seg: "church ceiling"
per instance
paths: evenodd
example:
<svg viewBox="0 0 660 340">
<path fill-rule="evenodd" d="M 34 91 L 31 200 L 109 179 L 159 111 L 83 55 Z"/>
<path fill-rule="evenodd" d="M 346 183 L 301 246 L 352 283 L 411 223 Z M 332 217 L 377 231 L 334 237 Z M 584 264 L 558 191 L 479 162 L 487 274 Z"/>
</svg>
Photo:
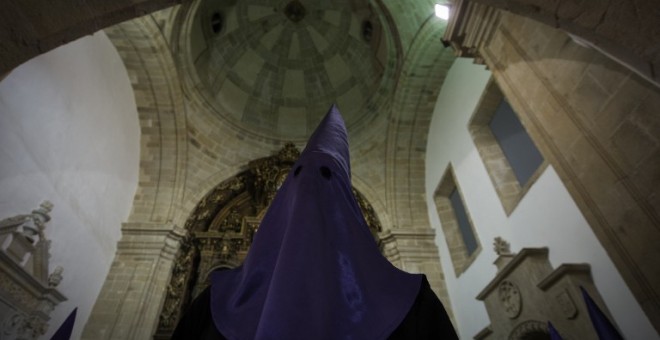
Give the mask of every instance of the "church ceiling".
<svg viewBox="0 0 660 340">
<path fill-rule="evenodd" d="M 379 7 L 367 1 L 355 0 L 326 1 L 320 0 L 247 0 L 243 1 L 199 1 L 181 10 L 179 14 L 180 35 L 178 39 L 180 56 L 189 79 L 190 92 L 203 100 L 214 113 L 246 133 L 273 139 L 301 141 L 305 139 L 318 123 L 330 104 L 334 102 L 338 104 L 346 121 L 348 128 L 382 112 L 382 102 L 387 100 L 393 91 L 397 66 L 397 53 Z"/>
</svg>

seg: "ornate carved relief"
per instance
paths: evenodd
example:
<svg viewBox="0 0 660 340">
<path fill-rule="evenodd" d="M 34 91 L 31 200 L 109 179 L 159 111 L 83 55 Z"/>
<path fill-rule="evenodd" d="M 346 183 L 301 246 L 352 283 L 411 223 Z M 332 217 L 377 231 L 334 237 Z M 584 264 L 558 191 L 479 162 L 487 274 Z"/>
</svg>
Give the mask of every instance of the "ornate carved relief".
<svg viewBox="0 0 660 340">
<path fill-rule="evenodd" d="M 578 310 L 569 291 L 565 289 L 555 295 L 555 300 L 561 311 L 567 319 L 572 319 L 576 317 L 578 313 Z"/>
<path fill-rule="evenodd" d="M 17 339 L 35 339 L 46 332 L 48 326 L 46 322 L 36 313 L 24 314 L 26 313 L 17 313 L 6 319 L 2 324 L 2 338 Z"/>
<path fill-rule="evenodd" d="M 503 308 L 504 312 L 509 318 L 513 319 L 519 316 L 522 308 L 522 299 L 520 291 L 516 285 L 509 281 L 502 281 L 498 288 L 498 296 Z"/>
<path fill-rule="evenodd" d="M 27 310 L 35 310 L 38 306 L 38 297 L 32 294 L 20 283 L 15 280 L 9 275 L 0 276 L 0 291 L 4 299 L 11 305 L 21 305 Z"/>
<path fill-rule="evenodd" d="M 220 184 L 202 199 L 184 226 L 188 231 L 189 235 L 182 244 L 177 256 L 159 321 L 155 339 L 169 339 L 182 310 L 186 308 L 190 301 L 208 285 L 208 274 L 217 267 L 232 268 L 241 263 L 246 255 L 262 218 L 276 193 L 301 153 L 289 142 L 278 153 L 273 156 L 253 161 L 248 164 L 247 170 Z M 365 218 L 366 222 L 376 239 L 381 227 L 380 223 L 373 209 L 363 196 L 354 189 L 354 193 Z"/>
<path fill-rule="evenodd" d="M 63 295 L 56 290 L 63 277 L 63 268 L 59 266 L 49 275 L 48 264 L 50 241 L 45 238 L 44 231 L 47 223 L 50 219 L 49 213 L 53 207 L 52 203 L 45 201 L 40 206 L 29 214 L 18 215 L 0 221 L 0 319 L 1 329 L 0 338 L 31 339 L 37 338 L 46 332 L 50 313 L 54 310 L 55 306 L 66 299 Z"/>
<path fill-rule="evenodd" d="M 179 310 L 177 307 L 181 305 L 185 297 L 184 293 L 194 258 L 195 254 L 190 237 L 181 241 L 181 245 L 179 251 L 179 255 L 176 260 L 173 267 L 172 278 L 167 287 L 165 303 L 160 316 L 159 325 L 161 327 L 173 328 L 178 317 Z"/>
</svg>

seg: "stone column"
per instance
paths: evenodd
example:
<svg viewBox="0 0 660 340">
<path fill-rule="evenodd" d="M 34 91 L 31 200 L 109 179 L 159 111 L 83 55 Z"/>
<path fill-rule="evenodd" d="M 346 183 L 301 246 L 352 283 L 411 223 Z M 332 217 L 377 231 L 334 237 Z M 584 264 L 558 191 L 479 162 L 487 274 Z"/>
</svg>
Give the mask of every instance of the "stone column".
<svg viewBox="0 0 660 340">
<path fill-rule="evenodd" d="M 142 223 L 126 223 L 122 226 L 123 238 L 119 241 L 117 253 L 83 333 L 82 339 L 148 339 L 152 337 L 158 323 L 159 316 L 176 253 L 179 247 L 184 231 L 173 225 Z"/>
</svg>

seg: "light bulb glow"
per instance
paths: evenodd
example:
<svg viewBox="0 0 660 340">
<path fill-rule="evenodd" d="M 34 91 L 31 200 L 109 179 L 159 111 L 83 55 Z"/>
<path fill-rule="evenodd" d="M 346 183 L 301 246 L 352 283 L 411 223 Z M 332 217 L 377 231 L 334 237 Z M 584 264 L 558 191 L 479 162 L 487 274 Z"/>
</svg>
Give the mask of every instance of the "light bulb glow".
<svg viewBox="0 0 660 340">
<path fill-rule="evenodd" d="M 435 7 L 435 13 L 436 17 L 437 17 L 444 20 L 448 20 L 449 18 L 449 7 L 445 5 L 436 4 Z"/>
</svg>

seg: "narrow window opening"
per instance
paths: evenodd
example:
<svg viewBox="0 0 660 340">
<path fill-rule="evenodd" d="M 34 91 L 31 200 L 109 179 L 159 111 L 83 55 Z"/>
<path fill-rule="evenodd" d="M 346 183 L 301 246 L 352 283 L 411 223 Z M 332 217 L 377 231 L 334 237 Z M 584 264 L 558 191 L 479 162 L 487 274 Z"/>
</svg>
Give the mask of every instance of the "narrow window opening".
<svg viewBox="0 0 660 340">
<path fill-rule="evenodd" d="M 469 220 L 461 197 L 457 189 L 455 188 L 449 196 L 450 201 L 455 214 L 459 229 L 461 235 L 467 251 L 468 256 L 472 255 L 478 247 L 478 245 Z"/>
<path fill-rule="evenodd" d="M 211 21 L 211 27 L 214 34 L 218 34 L 222 31 L 223 25 L 224 19 L 223 21 L 223 16 L 221 12 L 215 12 L 212 14 Z"/>
<path fill-rule="evenodd" d="M 473 262 L 479 254 L 482 249 L 477 232 L 474 227 L 471 219 L 470 214 L 461 194 L 460 188 L 454 174 L 453 168 L 450 163 L 434 193 L 434 199 L 438 215 L 450 255 L 456 276 L 460 276 Z"/>
<path fill-rule="evenodd" d="M 373 34 L 373 27 L 372 23 L 368 20 L 365 20 L 362 25 L 362 34 L 363 38 L 366 42 L 370 42 L 372 40 Z"/>
<path fill-rule="evenodd" d="M 500 146 L 512 169 L 520 185 L 524 187 L 544 161 L 543 157 L 528 134 L 518 118 L 512 108 L 506 100 L 502 100 L 495 112 L 489 125 L 495 138 Z"/>
</svg>

